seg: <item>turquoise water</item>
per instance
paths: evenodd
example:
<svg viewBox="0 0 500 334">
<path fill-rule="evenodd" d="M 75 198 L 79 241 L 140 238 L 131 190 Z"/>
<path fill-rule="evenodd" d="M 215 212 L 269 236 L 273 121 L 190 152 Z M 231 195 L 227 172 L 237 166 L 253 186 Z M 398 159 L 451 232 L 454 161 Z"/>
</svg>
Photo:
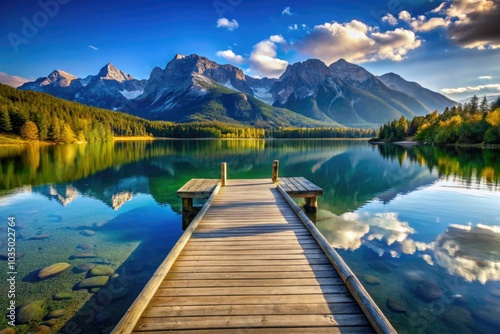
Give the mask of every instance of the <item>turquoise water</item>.
<svg viewBox="0 0 500 334">
<path fill-rule="evenodd" d="M 16 326 L 19 333 L 26 333 L 44 321 L 40 318 L 51 311 L 65 309 L 64 315 L 53 321 L 53 329 L 62 333 L 103 333 L 114 326 L 141 290 L 182 233 L 182 220 L 176 190 L 193 177 L 218 178 L 221 161 L 228 162 L 228 178 L 251 178 L 270 177 L 272 161 L 279 158 L 281 176 L 303 176 L 324 188 L 324 195 L 319 200 L 319 211 L 315 220 L 319 229 L 343 257 L 399 332 L 404 333 L 492 333 L 500 331 L 500 169 L 499 151 L 487 150 L 423 147 L 405 148 L 392 145 L 377 147 L 361 141 L 313 140 L 253 140 L 231 141 L 204 140 L 168 141 L 40 147 L 2 147 L 0 157 L 0 253 L 6 253 L 8 217 L 16 217 L 16 306 L 42 299 L 42 312 L 28 312 L 33 322 Z M 117 273 L 117 291 L 77 289 L 88 273 L 77 270 L 82 264 L 105 265 Z M 36 276 L 40 269 L 61 262 L 70 264 L 71 268 L 53 277 L 41 280 Z M 0 291 L 7 291 L 7 269 L 0 271 Z M 53 295 L 62 292 L 72 293 L 70 299 L 54 300 Z M 3 292 L 0 301 L 3 309 L 12 300 Z M 0 328 L 7 326 L 7 319 L 1 319 Z M 0 265 L 6 269 L 8 262 L 2 260 Z"/>
</svg>

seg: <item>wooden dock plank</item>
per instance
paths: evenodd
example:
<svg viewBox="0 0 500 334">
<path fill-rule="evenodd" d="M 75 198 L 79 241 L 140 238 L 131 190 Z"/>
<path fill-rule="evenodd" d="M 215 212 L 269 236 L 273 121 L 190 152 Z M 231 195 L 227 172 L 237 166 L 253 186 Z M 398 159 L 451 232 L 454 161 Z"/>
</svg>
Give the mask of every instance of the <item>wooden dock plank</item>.
<svg viewBox="0 0 500 334">
<path fill-rule="evenodd" d="M 270 327 L 310 327 L 310 328 L 327 326 L 336 327 L 344 325 L 355 326 L 365 326 L 369 324 L 366 318 L 363 314 L 343 314 L 331 315 L 301 314 L 292 316 L 274 315 L 251 315 L 241 316 L 235 315 L 211 317 L 207 317 L 203 316 L 199 317 L 173 317 L 151 318 L 141 318 L 137 324 L 136 329 L 153 331 L 167 328 L 176 329 L 189 329 L 230 328 L 247 328 Z"/>
<path fill-rule="evenodd" d="M 252 328 L 230 329 L 225 329 L 221 328 L 215 329 L 179 330 L 173 330 L 163 331 L 165 330 L 154 331 L 154 334 L 173 334 L 177 333 L 190 334 L 223 334 L 227 333 L 238 334 L 252 334 L 256 333 L 261 334 L 311 334 L 311 328 L 306 327 L 286 328 L 272 327 L 274 328 Z M 359 326 L 355 327 L 343 326 L 337 327 L 315 327 L 313 334 L 372 334 L 374 331 L 371 326 Z M 151 331 L 134 331 L 133 334 L 151 334 Z"/>
<path fill-rule="evenodd" d="M 248 296 L 244 298 L 240 296 L 199 296 L 195 298 L 187 298 L 184 296 L 154 296 L 151 301 L 148 307 L 165 306 L 176 305 L 180 306 L 191 305 L 203 305 L 207 306 L 216 305 L 252 305 L 269 304 L 273 305 L 278 304 L 295 304 L 300 303 L 304 304 L 329 303 L 352 303 L 353 299 L 352 296 L 344 294 L 319 294 L 305 295 L 298 294 L 294 295 L 286 295 L 264 296 Z"/>
<path fill-rule="evenodd" d="M 336 314 L 360 314 L 360 309 L 356 303 L 318 303 L 316 304 L 288 304 L 268 305 L 264 304 L 260 305 L 214 305 L 210 307 L 202 306 L 172 306 L 152 307 L 145 312 L 142 316 L 147 318 L 158 317 L 173 316 L 177 317 L 202 316 L 216 316 L 239 315 L 257 315 L 261 314 L 284 315 L 307 314 L 331 314 L 332 310 Z"/>
<path fill-rule="evenodd" d="M 339 278 L 325 277 L 327 278 L 282 278 L 260 279 L 214 279 L 216 278 L 208 279 L 185 279 L 181 280 L 177 279 L 170 279 L 163 282 L 160 286 L 161 288 L 176 287 L 248 287 L 281 286 L 318 286 L 318 284 L 323 285 L 343 285 L 343 281 Z"/>
<path fill-rule="evenodd" d="M 202 334 L 219 333 L 374 333 L 373 329 L 362 310 L 333 266 L 330 259 L 273 183 L 268 180 L 227 180 L 225 187 L 221 188 L 187 242 L 136 322 L 132 331 L 137 334 L 177 332 Z M 312 197 L 323 193 L 321 189 L 303 178 L 279 178 L 278 183 L 296 197 Z M 207 196 L 218 180 L 197 179 L 189 182 L 177 192 L 179 196 Z"/>
</svg>

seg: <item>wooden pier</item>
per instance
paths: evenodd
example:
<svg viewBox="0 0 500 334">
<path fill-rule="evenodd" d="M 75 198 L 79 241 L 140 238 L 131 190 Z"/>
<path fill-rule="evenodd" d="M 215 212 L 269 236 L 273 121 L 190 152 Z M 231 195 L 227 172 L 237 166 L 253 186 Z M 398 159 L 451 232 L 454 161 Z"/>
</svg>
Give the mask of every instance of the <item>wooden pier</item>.
<svg viewBox="0 0 500 334">
<path fill-rule="evenodd" d="M 355 276 L 290 196 L 306 198 L 308 206 L 315 208 L 316 197 L 322 194 L 322 189 L 303 178 L 278 178 L 273 171 L 273 179 L 227 180 L 224 175 L 226 168 L 223 164 L 221 182 L 210 180 L 192 180 L 177 192 L 183 198 L 209 197 L 205 204 L 112 333 L 134 333 L 138 334 L 175 332 L 194 333 L 396 333 Z M 192 206 L 192 201 L 182 201 L 187 206 Z"/>
</svg>

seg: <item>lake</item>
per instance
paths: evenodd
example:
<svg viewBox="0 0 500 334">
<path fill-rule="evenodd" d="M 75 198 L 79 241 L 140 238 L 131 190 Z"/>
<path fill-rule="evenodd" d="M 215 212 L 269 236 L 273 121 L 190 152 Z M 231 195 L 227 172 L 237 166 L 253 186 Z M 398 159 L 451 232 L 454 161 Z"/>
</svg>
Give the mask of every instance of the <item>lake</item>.
<svg viewBox="0 0 500 334">
<path fill-rule="evenodd" d="M 372 146 L 364 140 L 167 140 L 150 142 L 121 142 L 86 145 L 9 147 L 0 147 L 0 291 L 0 303 L 3 313 L 13 299 L 23 322 L 16 333 L 26 333 L 49 312 L 56 316 L 48 323 L 62 333 L 107 333 L 119 320 L 182 233 L 181 203 L 175 192 L 191 178 L 219 178 L 221 161 L 228 162 L 228 178 L 270 178 L 272 161 L 280 160 L 280 176 L 304 176 L 324 189 L 324 195 L 319 198 L 319 212 L 312 217 L 319 229 L 345 260 L 389 319 L 400 333 L 500 333 L 500 155 L 498 150 L 446 147 L 403 147 L 395 145 Z M 16 238 L 15 284 L 10 286 L 7 256 L 9 217 L 14 217 Z M 93 267 L 114 274 L 109 280 L 115 288 L 99 288 L 104 282 L 89 282 L 87 269 Z M 67 263 L 72 266 L 65 271 L 61 264 L 41 280 L 38 270 L 57 263 Z M 0 328 L 6 327 L 8 318 L 1 317 Z M 9 297 L 6 291 L 13 288 L 16 296 Z"/>
</svg>

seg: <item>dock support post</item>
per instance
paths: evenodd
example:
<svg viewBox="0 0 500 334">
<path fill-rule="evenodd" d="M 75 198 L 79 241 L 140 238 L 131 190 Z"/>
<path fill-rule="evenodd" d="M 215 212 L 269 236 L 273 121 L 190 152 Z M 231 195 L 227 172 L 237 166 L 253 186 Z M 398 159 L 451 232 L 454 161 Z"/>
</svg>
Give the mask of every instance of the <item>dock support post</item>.
<svg viewBox="0 0 500 334">
<path fill-rule="evenodd" d="M 315 196 L 313 197 L 307 197 L 305 198 L 306 202 L 304 209 L 308 212 L 314 213 L 317 212 L 318 204 L 317 197 Z"/>
<path fill-rule="evenodd" d="M 191 198 L 182 198 L 182 210 L 185 211 L 191 211 L 193 208 L 193 199 Z"/>
<path fill-rule="evenodd" d="M 273 161 L 272 170 L 272 181 L 273 183 L 277 183 L 278 181 L 278 176 L 279 164 L 279 160 L 275 160 Z"/>
<path fill-rule="evenodd" d="M 225 187 L 226 186 L 227 176 L 227 164 L 226 162 L 222 162 L 221 165 L 221 187 Z"/>
</svg>

